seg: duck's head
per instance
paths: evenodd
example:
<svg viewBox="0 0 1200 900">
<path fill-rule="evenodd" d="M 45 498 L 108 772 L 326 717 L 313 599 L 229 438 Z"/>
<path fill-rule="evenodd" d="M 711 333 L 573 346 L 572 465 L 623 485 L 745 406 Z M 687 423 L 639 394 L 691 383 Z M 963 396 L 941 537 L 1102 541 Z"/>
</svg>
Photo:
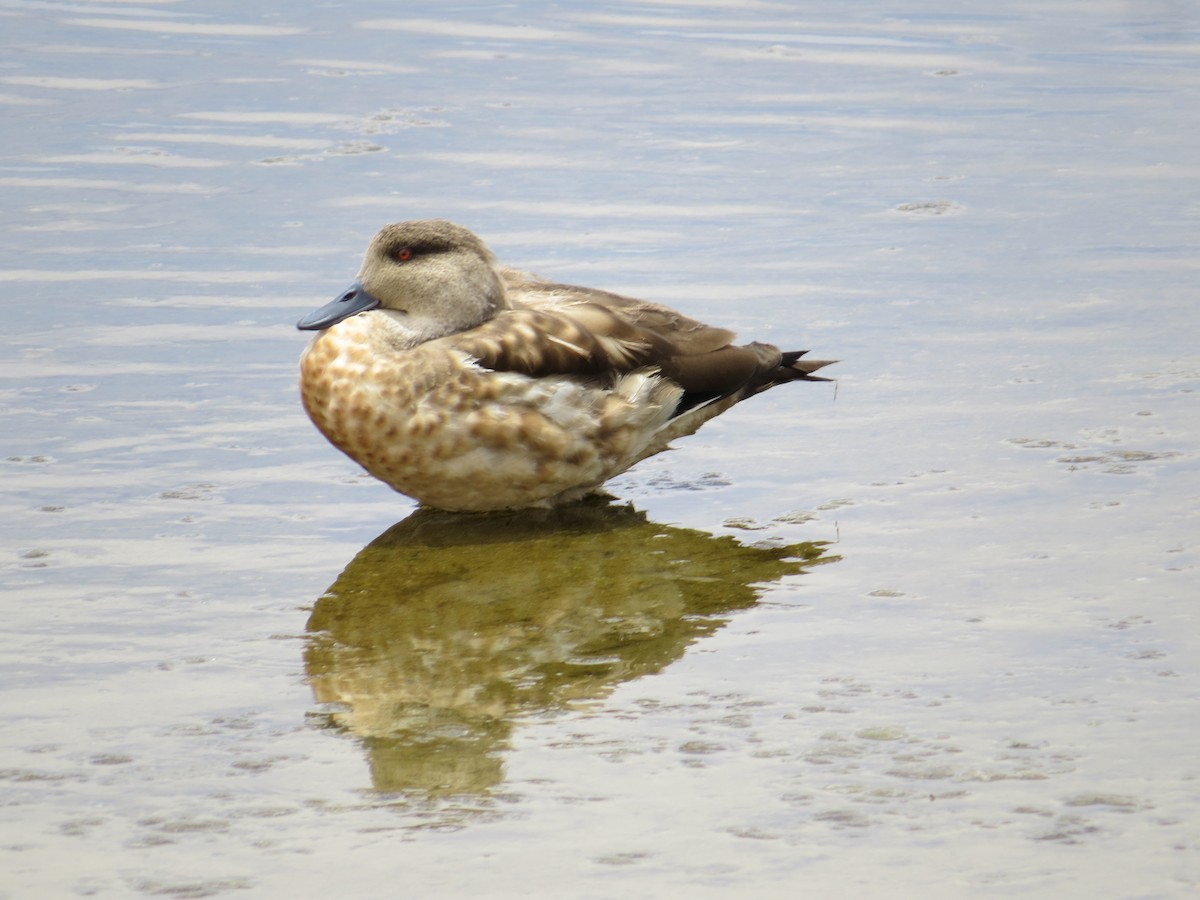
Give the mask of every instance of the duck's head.
<svg viewBox="0 0 1200 900">
<path fill-rule="evenodd" d="M 465 228 L 444 220 L 420 220 L 389 224 L 378 232 L 368 247 L 355 283 L 331 302 L 300 319 L 297 327 L 302 330 L 322 330 L 352 315 L 369 310 L 384 310 L 415 344 L 478 326 L 505 305 L 504 289 L 495 268 L 492 254 L 478 237 Z"/>
</svg>

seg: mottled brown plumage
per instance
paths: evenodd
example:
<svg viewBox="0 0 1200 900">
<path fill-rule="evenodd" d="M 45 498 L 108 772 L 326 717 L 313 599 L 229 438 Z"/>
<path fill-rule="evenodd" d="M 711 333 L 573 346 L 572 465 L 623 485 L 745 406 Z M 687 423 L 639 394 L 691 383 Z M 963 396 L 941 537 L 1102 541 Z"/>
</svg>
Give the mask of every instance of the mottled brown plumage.
<svg viewBox="0 0 1200 900">
<path fill-rule="evenodd" d="M 546 505 L 580 497 L 748 396 L 789 380 L 825 380 L 811 374 L 829 362 L 801 360 L 802 350 L 785 353 L 767 344 L 733 345 L 734 333 L 698 322 L 664 306 L 596 290 L 546 282 L 498 265 L 484 244 L 470 231 L 446 221 L 430 220 L 386 225 L 371 242 L 354 287 L 300 321 L 299 328 L 319 331 L 301 358 L 301 392 L 306 411 L 332 443 L 394 489 L 432 506 L 463 511 Z"/>
</svg>

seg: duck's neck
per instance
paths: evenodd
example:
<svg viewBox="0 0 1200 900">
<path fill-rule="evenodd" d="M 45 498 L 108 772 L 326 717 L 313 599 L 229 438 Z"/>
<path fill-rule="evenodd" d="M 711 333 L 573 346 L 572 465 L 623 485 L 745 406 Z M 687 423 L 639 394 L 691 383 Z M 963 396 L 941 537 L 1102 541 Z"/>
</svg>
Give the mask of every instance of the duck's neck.
<svg viewBox="0 0 1200 900">
<path fill-rule="evenodd" d="M 475 328 L 510 306 L 504 285 L 493 267 L 481 261 L 475 266 L 448 266 L 431 269 L 431 276 L 403 286 L 403 290 L 388 291 L 386 286 L 380 297 L 392 293 L 403 298 L 394 306 L 388 304 L 372 311 L 371 315 L 378 316 L 388 343 L 400 349 L 410 349 L 422 343 Z"/>
<path fill-rule="evenodd" d="M 383 309 L 371 311 L 370 315 L 377 316 L 380 324 L 379 336 L 392 348 L 400 350 L 408 350 L 428 341 L 443 337 L 464 329 L 447 327 L 447 323 L 427 317 Z"/>
</svg>

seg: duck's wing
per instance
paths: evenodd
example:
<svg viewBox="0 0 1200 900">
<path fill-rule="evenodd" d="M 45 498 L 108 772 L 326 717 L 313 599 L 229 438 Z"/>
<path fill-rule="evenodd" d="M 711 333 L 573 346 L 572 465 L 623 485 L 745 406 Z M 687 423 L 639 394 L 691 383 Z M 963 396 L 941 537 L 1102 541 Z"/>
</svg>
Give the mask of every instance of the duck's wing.
<svg viewBox="0 0 1200 900">
<path fill-rule="evenodd" d="M 630 325 L 600 307 L 583 305 L 564 310 L 521 308 L 504 310 L 480 326 L 439 340 L 473 357 L 484 367 L 499 371 L 518 372 L 535 377 L 558 375 L 592 376 L 627 372 L 657 364 L 655 360 L 670 355 L 670 346 L 656 335 Z"/>
<path fill-rule="evenodd" d="M 704 324 L 667 307 L 597 290 L 530 280 L 518 273 L 504 272 L 512 306 L 476 328 L 440 339 L 493 370 L 518 372 L 535 377 L 558 375 L 589 377 L 614 376 L 645 368 L 655 368 L 685 389 L 679 410 L 751 388 L 749 393 L 786 380 L 820 380 L 810 374 L 827 363 L 798 360 L 804 351 L 784 353 L 767 344 L 733 345 L 734 332 Z"/>
<path fill-rule="evenodd" d="M 514 307 L 560 311 L 583 305 L 599 307 L 631 326 L 648 330 L 670 342 L 677 355 L 698 355 L 721 349 L 731 344 L 737 336 L 733 331 L 708 325 L 663 305 L 596 289 L 543 281 L 514 270 L 501 270 Z"/>
</svg>

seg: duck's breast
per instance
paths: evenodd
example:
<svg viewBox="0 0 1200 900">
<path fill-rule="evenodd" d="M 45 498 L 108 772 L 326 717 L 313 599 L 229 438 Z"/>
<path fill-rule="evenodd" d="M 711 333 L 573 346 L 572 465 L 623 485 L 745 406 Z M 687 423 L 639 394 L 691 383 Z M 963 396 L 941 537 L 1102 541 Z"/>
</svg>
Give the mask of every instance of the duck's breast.
<svg viewBox="0 0 1200 900">
<path fill-rule="evenodd" d="M 301 389 L 304 405 L 315 424 L 332 443 L 394 489 L 430 505 L 451 509 L 487 509 L 534 505 L 597 485 L 635 462 L 674 410 L 679 388 L 648 372 L 630 373 L 608 386 L 566 376 L 534 377 L 484 368 L 464 353 L 446 350 L 435 341 L 403 352 L 387 348 L 371 335 L 369 316 L 363 314 L 317 334 L 301 359 Z"/>
</svg>

